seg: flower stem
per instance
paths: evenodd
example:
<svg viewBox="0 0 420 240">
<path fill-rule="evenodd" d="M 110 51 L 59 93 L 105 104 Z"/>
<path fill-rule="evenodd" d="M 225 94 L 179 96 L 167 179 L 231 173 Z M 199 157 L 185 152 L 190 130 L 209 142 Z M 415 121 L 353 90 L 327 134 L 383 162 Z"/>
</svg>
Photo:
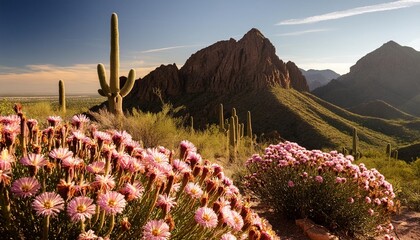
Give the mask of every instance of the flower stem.
<svg viewBox="0 0 420 240">
<path fill-rule="evenodd" d="M 46 215 L 48 216 L 45 216 L 43 223 L 43 227 L 42 240 L 46 240 L 48 239 L 49 229 L 49 224 L 50 220 L 49 217 L 51 216 Z"/>
<path fill-rule="evenodd" d="M 108 231 L 105 235 L 107 237 L 109 237 L 110 236 L 115 225 L 115 215 L 111 215 L 111 220 L 110 227 Z"/>
</svg>

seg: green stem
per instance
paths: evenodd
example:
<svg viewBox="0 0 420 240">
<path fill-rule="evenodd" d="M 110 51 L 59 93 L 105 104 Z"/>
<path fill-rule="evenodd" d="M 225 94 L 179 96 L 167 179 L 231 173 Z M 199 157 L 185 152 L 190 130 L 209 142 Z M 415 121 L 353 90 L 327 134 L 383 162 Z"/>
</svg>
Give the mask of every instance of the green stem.
<svg viewBox="0 0 420 240">
<path fill-rule="evenodd" d="M 49 229 L 49 225 L 50 221 L 49 217 L 51 216 L 47 215 L 44 219 L 43 224 L 43 229 L 42 238 L 43 240 L 47 240 L 48 239 Z"/>
<path fill-rule="evenodd" d="M 105 235 L 107 237 L 109 237 L 110 236 L 115 225 L 115 215 L 111 215 L 111 220 L 110 227 L 108 231 Z"/>
</svg>

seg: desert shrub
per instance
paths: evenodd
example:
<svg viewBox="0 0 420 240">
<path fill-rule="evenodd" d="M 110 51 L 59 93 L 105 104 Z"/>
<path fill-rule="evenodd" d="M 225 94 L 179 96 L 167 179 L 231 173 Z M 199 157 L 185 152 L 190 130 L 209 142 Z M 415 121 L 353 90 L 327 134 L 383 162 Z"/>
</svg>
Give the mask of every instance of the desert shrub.
<svg viewBox="0 0 420 240">
<path fill-rule="evenodd" d="M 8 115 L 13 113 L 13 104 L 9 101 L 6 99 L 2 99 L 0 102 L 0 114 L 4 115 Z"/>
<path fill-rule="evenodd" d="M 226 177 L 221 166 L 203 159 L 193 144 L 188 141 L 182 141 L 177 152 L 160 146 L 153 148 L 143 148 L 140 142 L 134 140 L 126 131 L 111 129 L 100 131 L 96 125 L 89 125 L 89 119 L 83 115 L 74 116 L 71 122 L 64 122 L 59 116 L 49 116 L 48 127 L 40 130 L 37 121 L 30 119 L 25 123 L 22 112 L 17 115 L 0 117 L 0 231 L 3 239 L 33 239 L 35 235 L 43 239 L 103 239 L 100 237 L 115 239 L 258 239 L 276 239 L 275 234 L 258 215 L 253 212 L 230 179 Z M 21 124 L 28 124 L 26 128 L 21 128 Z"/>
<path fill-rule="evenodd" d="M 395 196 L 392 185 L 384 179 L 384 176 L 374 169 L 368 170 L 363 164 L 355 165 L 351 156 L 346 157 L 334 151 L 329 153 L 316 150 L 307 150 L 295 143 L 286 142 L 275 145 L 271 145 L 265 149 L 264 155 L 255 155 L 246 162 L 249 173 L 246 184 L 259 198 L 263 200 L 277 212 L 292 218 L 309 218 L 320 224 L 325 226 L 336 232 L 344 233 L 352 237 L 370 237 L 391 230 L 390 215 L 396 211 L 398 203 L 394 201 Z"/>
</svg>

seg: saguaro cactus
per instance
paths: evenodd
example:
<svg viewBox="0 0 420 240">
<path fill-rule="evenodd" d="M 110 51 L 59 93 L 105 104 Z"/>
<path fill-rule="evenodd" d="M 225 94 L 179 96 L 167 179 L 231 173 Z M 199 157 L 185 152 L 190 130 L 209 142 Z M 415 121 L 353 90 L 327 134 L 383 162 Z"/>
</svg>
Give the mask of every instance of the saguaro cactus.
<svg viewBox="0 0 420 240">
<path fill-rule="evenodd" d="M 359 156 L 360 156 L 358 150 L 358 141 L 359 139 L 357 133 L 357 129 L 355 128 L 353 128 L 353 146 L 352 150 L 353 156 L 355 160 L 358 160 Z"/>
<path fill-rule="evenodd" d="M 104 65 L 100 63 L 97 68 L 99 80 L 101 88 L 98 90 L 99 94 L 108 98 L 108 109 L 111 113 L 118 114 L 122 114 L 122 100 L 131 90 L 134 84 L 136 74 L 134 69 L 130 70 L 127 80 L 122 89 L 120 89 L 119 72 L 119 42 L 118 19 L 117 14 L 113 12 L 111 19 L 111 40 L 110 63 L 110 79 L 109 84 L 107 83 L 105 69 Z"/>
<path fill-rule="evenodd" d="M 60 109 L 62 112 L 66 112 L 66 101 L 65 90 L 65 86 L 63 80 L 59 80 L 59 105 Z"/>
<path fill-rule="evenodd" d="M 386 155 L 388 159 L 389 161 L 391 157 L 391 152 L 392 150 L 391 145 L 392 144 L 388 143 L 386 149 Z"/>
<path fill-rule="evenodd" d="M 226 131 L 224 124 L 225 118 L 224 120 L 223 104 L 220 104 L 219 107 L 219 129 L 221 133 L 222 131 L 222 133 Z"/>
</svg>

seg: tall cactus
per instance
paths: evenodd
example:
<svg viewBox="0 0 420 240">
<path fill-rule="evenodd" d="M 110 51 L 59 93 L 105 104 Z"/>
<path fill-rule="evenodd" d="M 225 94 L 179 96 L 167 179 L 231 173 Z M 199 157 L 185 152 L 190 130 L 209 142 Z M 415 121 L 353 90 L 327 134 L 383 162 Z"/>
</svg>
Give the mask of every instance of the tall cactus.
<svg viewBox="0 0 420 240">
<path fill-rule="evenodd" d="M 101 88 L 97 91 L 100 95 L 108 98 L 108 109 L 111 113 L 118 114 L 122 114 L 122 99 L 130 92 L 133 87 L 135 79 L 136 74 L 134 69 L 130 70 L 127 80 L 122 89 L 120 89 L 119 70 L 119 42 L 118 19 L 117 14 L 113 12 L 111 19 L 111 40 L 110 63 L 110 77 L 109 84 L 107 83 L 106 78 L 105 68 L 103 64 L 98 64 L 97 68 L 99 80 Z"/>
<path fill-rule="evenodd" d="M 222 131 L 222 133 L 226 131 L 224 124 L 225 118 L 224 120 L 223 104 L 220 104 L 219 107 L 219 129 L 221 133 Z"/>
<path fill-rule="evenodd" d="M 388 143 L 386 149 L 386 155 L 388 159 L 389 161 L 391 157 L 392 147 L 391 149 L 391 145 L 392 144 Z"/>
<path fill-rule="evenodd" d="M 360 155 L 358 153 L 358 141 L 359 139 L 357 133 L 357 129 L 355 128 L 353 128 L 353 146 L 352 150 L 353 156 L 355 160 L 359 160 L 358 159 Z"/>
<path fill-rule="evenodd" d="M 62 112 L 66 112 L 66 104 L 65 87 L 64 82 L 63 80 L 59 80 L 59 105 L 60 109 Z"/>
</svg>

